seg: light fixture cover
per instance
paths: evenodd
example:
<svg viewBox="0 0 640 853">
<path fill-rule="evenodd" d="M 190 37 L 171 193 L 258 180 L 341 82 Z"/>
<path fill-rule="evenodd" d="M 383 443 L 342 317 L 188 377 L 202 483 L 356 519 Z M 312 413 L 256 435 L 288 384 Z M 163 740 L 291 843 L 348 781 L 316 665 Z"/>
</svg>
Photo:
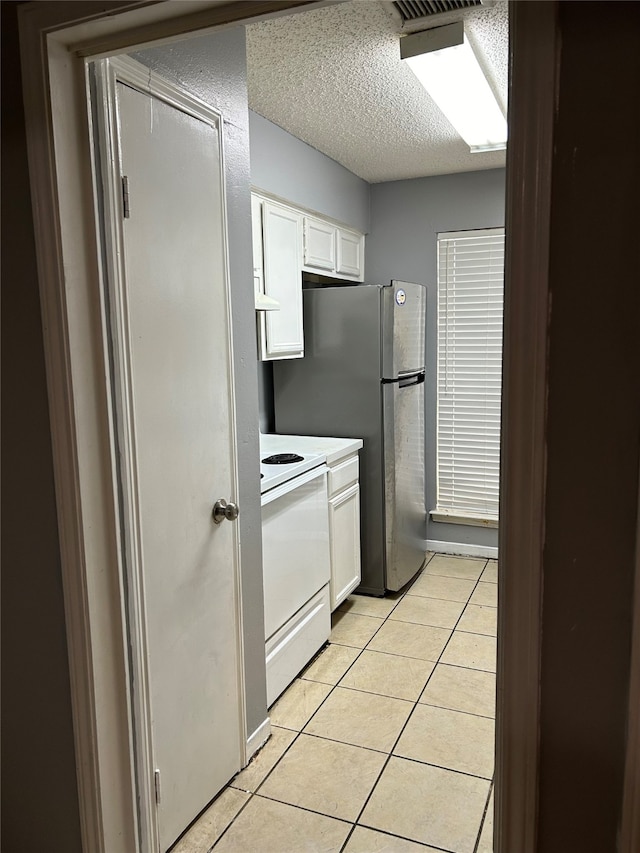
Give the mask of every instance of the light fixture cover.
<svg viewBox="0 0 640 853">
<path fill-rule="evenodd" d="M 401 55 L 434 101 L 460 135 L 470 147 L 472 152 L 502 149 L 506 147 L 507 135 L 507 123 L 463 30 L 463 24 L 459 23 L 420 33 L 401 39 Z"/>
</svg>

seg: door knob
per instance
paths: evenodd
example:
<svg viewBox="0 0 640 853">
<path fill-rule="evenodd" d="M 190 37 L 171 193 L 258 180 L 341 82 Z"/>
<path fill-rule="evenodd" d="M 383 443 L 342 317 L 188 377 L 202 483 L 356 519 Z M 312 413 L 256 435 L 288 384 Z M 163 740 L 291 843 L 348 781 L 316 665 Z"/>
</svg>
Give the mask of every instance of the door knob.
<svg viewBox="0 0 640 853">
<path fill-rule="evenodd" d="M 239 508 L 236 503 L 231 502 L 227 503 L 226 500 L 221 498 L 214 505 L 212 513 L 213 519 L 216 524 L 219 524 L 226 519 L 230 521 L 236 520 L 239 514 Z"/>
</svg>

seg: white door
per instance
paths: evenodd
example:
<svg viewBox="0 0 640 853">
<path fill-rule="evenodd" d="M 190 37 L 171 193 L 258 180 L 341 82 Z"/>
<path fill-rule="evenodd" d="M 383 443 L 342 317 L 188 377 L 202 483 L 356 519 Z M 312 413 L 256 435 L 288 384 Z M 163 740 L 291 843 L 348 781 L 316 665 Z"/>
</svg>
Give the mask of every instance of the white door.
<svg viewBox="0 0 640 853">
<path fill-rule="evenodd" d="M 128 181 L 129 215 L 124 220 L 124 311 L 128 334 L 133 480 L 137 498 L 138 557 L 143 584 L 143 614 L 146 621 L 152 762 L 146 784 L 157 774 L 159 848 L 164 851 L 241 766 L 241 723 L 236 572 L 237 536 L 234 522 L 213 523 L 212 508 L 218 498 L 235 499 L 232 397 L 225 250 L 224 200 L 221 173 L 221 144 L 217 127 L 119 82 L 116 87 L 121 171 Z"/>
</svg>

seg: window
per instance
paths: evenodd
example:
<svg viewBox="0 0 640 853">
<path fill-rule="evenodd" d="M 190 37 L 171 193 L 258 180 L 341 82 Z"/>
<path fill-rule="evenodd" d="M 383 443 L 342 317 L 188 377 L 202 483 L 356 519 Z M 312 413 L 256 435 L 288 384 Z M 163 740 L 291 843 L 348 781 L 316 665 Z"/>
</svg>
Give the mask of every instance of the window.
<svg viewBox="0 0 640 853">
<path fill-rule="evenodd" d="M 497 523 L 498 515 L 504 258 L 504 228 L 438 234 L 438 327 L 437 434 L 437 510 L 431 516 L 436 520 L 451 520 L 481 523 Z"/>
</svg>

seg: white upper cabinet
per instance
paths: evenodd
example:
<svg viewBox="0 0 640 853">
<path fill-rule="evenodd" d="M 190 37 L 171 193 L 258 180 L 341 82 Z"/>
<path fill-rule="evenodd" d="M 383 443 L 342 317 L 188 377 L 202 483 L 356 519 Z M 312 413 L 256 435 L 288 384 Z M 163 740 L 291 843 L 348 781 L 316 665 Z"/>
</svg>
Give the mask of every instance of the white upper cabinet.
<svg viewBox="0 0 640 853">
<path fill-rule="evenodd" d="M 304 357 L 302 290 L 302 271 L 307 270 L 338 278 L 360 281 L 364 280 L 364 235 L 336 224 L 317 216 L 311 216 L 296 208 L 252 192 L 253 275 L 256 307 L 258 313 L 259 352 L 261 361 Z"/>
<path fill-rule="evenodd" d="M 304 216 L 304 270 L 317 271 L 327 275 L 359 281 L 364 280 L 364 235 L 316 217 Z"/>
<path fill-rule="evenodd" d="M 352 277 L 362 281 L 364 277 L 364 235 L 341 228 L 337 228 L 337 255 L 336 272 L 340 275 L 346 277 Z"/>
<path fill-rule="evenodd" d="M 259 319 L 260 352 L 262 360 L 303 357 L 304 352 L 301 275 L 302 217 L 298 212 L 285 206 L 266 200 L 261 200 L 264 291 L 266 296 L 276 300 L 280 306 L 279 310 L 260 312 Z"/>
<path fill-rule="evenodd" d="M 333 273 L 336 267 L 336 227 L 330 224 L 314 218 L 305 216 L 304 221 L 304 266 Z"/>
</svg>

